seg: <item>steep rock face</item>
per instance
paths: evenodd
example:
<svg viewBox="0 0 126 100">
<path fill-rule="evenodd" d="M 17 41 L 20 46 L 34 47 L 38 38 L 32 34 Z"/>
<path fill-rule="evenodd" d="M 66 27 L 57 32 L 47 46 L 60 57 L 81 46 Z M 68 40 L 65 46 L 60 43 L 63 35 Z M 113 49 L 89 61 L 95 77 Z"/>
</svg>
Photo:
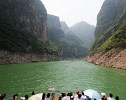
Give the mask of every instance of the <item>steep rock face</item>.
<svg viewBox="0 0 126 100">
<path fill-rule="evenodd" d="M 102 7 L 97 17 L 97 26 L 95 32 L 95 36 L 96 38 L 101 34 L 116 21 L 118 20 L 120 16 L 123 12 L 125 8 L 126 1 L 124 0 L 119 1 L 121 0 L 113 0 L 115 1 L 111 0 L 105 0 L 105 2 L 104 2 Z"/>
<path fill-rule="evenodd" d="M 44 6 L 40 0 L 5 0 L 7 1 L 3 0 L 0 3 L 0 17 L 2 21 L 3 19 L 3 23 L 11 23 L 15 24 L 15 27 L 18 27 L 29 32 L 38 36 L 41 36 L 42 39 L 46 41 L 47 39 L 47 31 L 46 33 L 47 25 L 46 27 L 47 15 L 46 10 Z"/>
<path fill-rule="evenodd" d="M 64 33 L 61 29 L 61 24 L 58 16 L 50 15 L 48 14 L 47 20 L 48 28 L 48 34 L 49 40 L 53 41 L 54 42 L 62 41 L 64 37 Z"/>
<path fill-rule="evenodd" d="M 61 29 L 61 25 L 59 17 L 57 16 L 52 15 L 48 14 L 47 19 L 48 17 L 48 28 L 51 29 L 55 28 L 56 29 Z"/>
<path fill-rule="evenodd" d="M 97 17 L 97 26 L 95 32 L 95 36 L 96 40 L 94 46 L 93 45 L 93 50 L 101 46 L 112 34 L 114 32 L 122 25 L 122 22 L 120 20 L 125 12 L 126 10 L 125 5 L 126 7 L 126 1 L 124 0 L 119 1 L 121 0 L 105 0 L 105 2 L 104 2 L 102 7 Z"/>
<path fill-rule="evenodd" d="M 52 15 L 48 15 L 48 33 L 49 39 L 57 45 L 59 49 L 59 53 L 58 53 L 60 57 L 69 58 L 78 58 L 87 56 L 88 52 L 88 50 L 82 46 L 83 42 L 75 35 L 74 34 L 72 31 L 70 31 L 67 25 L 61 22 L 61 24 L 59 18 L 59 17 Z M 65 30 L 62 30 L 63 29 Z"/>
<path fill-rule="evenodd" d="M 88 55 L 88 51 L 89 52 L 87 48 L 84 47 L 83 41 L 76 36 L 69 28 L 65 22 L 61 21 L 61 27 L 65 34 L 65 36 L 64 41 L 65 39 L 66 44 L 63 45 L 65 46 L 60 48 L 62 48 L 62 52 L 61 50 L 63 56 L 65 57 L 78 58 L 84 57 Z"/>
<path fill-rule="evenodd" d="M 126 44 L 125 46 L 126 42 L 126 12 L 119 21 L 118 25 L 112 30 L 114 30 L 112 36 L 103 43 L 97 50 L 97 52 L 96 52 L 91 56 L 87 58 L 87 61 L 93 63 L 100 65 L 104 65 L 102 66 L 117 68 L 126 69 Z M 118 30 L 118 27 L 117 26 L 119 26 L 122 25 Z"/>
<path fill-rule="evenodd" d="M 72 32 L 69 28 L 65 22 L 61 21 L 61 29 L 64 31 L 65 35 L 65 41 L 66 41 L 72 44 L 77 45 L 84 46 L 83 41 L 76 36 L 75 33 Z"/>
<path fill-rule="evenodd" d="M 69 30 L 69 28 L 66 23 L 65 21 L 61 21 L 61 29 L 64 30 Z"/>
<path fill-rule="evenodd" d="M 10 56 L 10 58 L 13 57 L 15 57 L 15 55 L 24 56 L 20 54 L 31 54 L 29 55 L 36 54 L 42 55 L 51 54 L 55 54 L 58 50 L 53 44 L 48 41 L 47 32 L 47 14 L 46 10 L 44 6 L 40 0 L 1 0 L 0 3 L 0 51 L 2 51 L 5 55 L 7 51 Z M 0 57 L 3 61 L 7 61 L 8 59 L 8 63 L 11 62 L 9 58 L 5 56 Z M 14 60 L 13 62 L 15 62 Z"/>
<path fill-rule="evenodd" d="M 70 27 L 70 30 L 76 34 L 76 36 L 78 36 L 83 42 L 86 48 L 90 49 L 92 46 L 95 40 L 94 34 L 95 28 L 94 26 L 90 25 L 87 23 L 82 21 L 82 22 L 77 23 Z"/>
<path fill-rule="evenodd" d="M 112 25 L 108 26 L 107 30 L 104 30 L 104 32 L 100 34 L 102 35 L 98 37 L 94 45 L 93 52 L 92 50 L 92 55 L 89 57 L 88 57 L 87 61 L 90 62 L 101 65 L 109 67 L 119 68 L 126 69 L 126 61 L 125 63 L 126 56 L 125 58 L 126 52 L 126 44 L 125 46 L 126 42 L 126 11 L 125 7 L 121 9 L 124 11 L 118 13 L 121 13 L 117 16 L 116 14 L 116 19 Z M 117 5 L 122 5 L 122 8 L 125 4 L 126 6 L 126 1 L 122 0 L 122 2 L 121 2 L 118 0 L 116 0 Z M 116 13 L 117 12 L 119 12 L 117 11 L 121 8 L 116 7 L 118 8 L 114 9 Z M 114 3 L 116 2 L 111 0 L 109 0 Z M 111 8 L 107 8 L 105 9 L 109 9 Z M 104 1 L 107 2 L 107 1 L 108 0 Z M 111 19 L 112 21 L 114 20 L 112 19 Z"/>
</svg>

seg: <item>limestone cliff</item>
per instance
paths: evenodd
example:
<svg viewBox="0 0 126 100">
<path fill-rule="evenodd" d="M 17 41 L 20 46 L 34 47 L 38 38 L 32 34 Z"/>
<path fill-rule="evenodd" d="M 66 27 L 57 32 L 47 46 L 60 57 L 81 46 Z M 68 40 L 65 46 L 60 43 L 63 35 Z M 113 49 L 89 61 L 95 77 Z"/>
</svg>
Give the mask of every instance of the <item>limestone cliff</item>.
<svg viewBox="0 0 126 100">
<path fill-rule="evenodd" d="M 48 15 L 48 33 L 49 33 L 48 35 L 50 40 L 57 45 L 59 49 L 59 53 L 58 53 L 60 57 L 71 58 L 76 58 L 83 57 L 87 56 L 88 52 L 88 50 L 87 49 L 83 47 L 83 43 L 73 32 L 69 30 L 67 25 L 65 23 L 64 27 L 62 27 L 63 25 L 62 21 L 61 24 L 59 18 L 59 17 L 52 15 Z"/>
<path fill-rule="evenodd" d="M 0 3 L 0 51 L 10 52 L 10 56 L 11 54 L 11 53 L 15 55 L 25 54 L 29 53 L 30 54 L 40 54 L 42 55 L 51 54 L 49 55 L 54 54 L 57 52 L 57 48 L 51 43 L 48 41 L 47 24 L 47 13 L 45 8 L 43 4 L 40 0 L 1 0 Z M 0 58 L 4 60 L 4 56 L 3 56 Z"/>
<path fill-rule="evenodd" d="M 65 22 L 61 21 L 61 27 L 64 32 L 65 36 L 65 41 L 66 41 L 74 45 L 84 46 L 84 44 L 82 40 L 75 35 L 76 34 L 72 32 L 69 28 Z"/>
<path fill-rule="evenodd" d="M 47 16 L 48 22 L 47 20 L 48 28 L 48 34 L 49 40 L 50 40 L 56 43 L 59 41 L 62 41 L 64 37 L 64 33 L 61 29 L 61 24 L 58 16 L 50 15 L 48 13 L 48 18 Z"/>
<path fill-rule="evenodd" d="M 65 38 L 64 39 L 65 43 L 62 48 L 62 55 L 64 55 L 64 57 L 75 58 L 79 58 L 87 56 L 89 51 L 88 49 L 84 47 L 84 44 L 82 40 L 75 35 L 76 34 L 72 32 L 69 28 L 65 22 L 61 21 L 61 27 L 65 34 Z"/>
<path fill-rule="evenodd" d="M 46 29 L 47 25 L 46 27 L 47 15 L 46 10 L 44 6 L 40 0 L 8 0 L 4 1 L 6 0 L 1 0 L 0 5 L 0 17 L 3 22 L 3 23 L 0 24 L 10 24 L 8 23 L 15 25 L 13 26 L 18 27 L 29 32 L 38 36 L 41 36 L 42 39 L 46 41 L 47 41 L 47 34 Z"/>
<path fill-rule="evenodd" d="M 98 37 L 96 40 L 92 50 L 91 56 L 89 57 L 88 57 L 87 61 L 90 62 L 97 64 L 103 65 L 108 67 L 121 68 L 126 69 L 126 61 L 125 63 L 126 56 L 125 58 L 126 50 L 126 16 L 126 12 L 125 5 L 126 7 L 126 2 L 125 0 L 119 1 L 121 0 L 114 0 L 116 1 L 110 0 L 106 0 L 104 3 L 102 8 L 100 12 L 101 13 L 107 17 L 102 16 L 97 18 L 102 18 L 97 20 L 99 22 L 97 26 L 96 31 L 95 31 Z M 112 8 L 114 10 L 110 11 L 107 9 L 111 9 L 111 6 L 109 5 L 113 5 Z M 106 23 L 112 22 L 111 25 L 110 25 Z M 110 16 L 108 16 L 105 14 L 110 14 Z M 102 20 L 100 19 L 104 18 L 106 19 Z M 99 20 L 101 20 L 102 21 L 100 23 Z M 100 26 L 102 26 L 101 30 L 100 27 Z M 104 21 L 107 20 L 109 21 Z M 104 11 L 103 9 L 104 7 Z M 106 30 L 105 28 L 106 26 Z M 99 37 L 98 35 L 99 33 Z"/>
<path fill-rule="evenodd" d="M 102 45 L 112 34 L 114 32 L 123 24 L 119 24 L 120 22 L 123 23 L 120 20 L 121 16 L 122 18 L 123 13 L 125 13 L 126 7 L 125 9 L 126 4 L 126 1 L 124 0 L 105 0 L 105 2 L 104 2 L 100 11 L 97 17 L 97 24 L 95 32 L 95 36 L 96 40 L 94 46 L 93 44 L 93 49 L 95 52 L 95 48 L 96 49 Z"/>
<path fill-rule="evenodd" d="M 64 30 L 69 30 L 69 28 L 66 23 L 65 21 L 61 21 L 61 29 Z"/>
<path fill-rule="evenodd" d="M 126 42 L 126 20 L 121 27 L 115 32 L 114 32 L 112 36 L 101 45 L 98 50 L 100 52 L 98 52 L 91 56 L 87 58 L 87 61 L 93 63 L 100 65 L 104 65 L 102 66 L 117 68 L 126 69 L 126 45 L 125 46 Z"/>
<path fill-rule="evenodd" d="M 120 16 L 123 12 L 125 8 L 125 4 L 126 4 L 125 0 L 105 0 L 105 2 L 104 2 L 100 11 L 97 17 L 97 26 L 95 32 L 95 36 L 97 39 L 100 35 L 101 33 L 102 35 L 104 31 L 108 29 L 106 28 L 109 28 L 114 22 L 118 20 Z"/>
</svg>

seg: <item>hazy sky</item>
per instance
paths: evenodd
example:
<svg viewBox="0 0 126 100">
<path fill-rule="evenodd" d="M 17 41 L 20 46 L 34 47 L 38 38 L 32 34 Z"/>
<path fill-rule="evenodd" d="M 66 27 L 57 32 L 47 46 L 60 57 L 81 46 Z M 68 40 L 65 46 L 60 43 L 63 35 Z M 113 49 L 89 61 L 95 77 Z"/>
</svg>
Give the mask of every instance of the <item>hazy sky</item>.
<svg viewBox="0 0 126 100">
<path fill-rule="evenodd" d="M 58 16 L 59 16 L 61 21 L 65 21 L 68 25 L 69 26 L 73 25 L 75 23 L 82 21 L 84 21 L 92 25 L 96 25 L 97 21 L 97 15 L 104 1 L 105 0 L 41 0 L 44 4 L 47 10 L 47 13 L 52 14 Z"/>
</svg>

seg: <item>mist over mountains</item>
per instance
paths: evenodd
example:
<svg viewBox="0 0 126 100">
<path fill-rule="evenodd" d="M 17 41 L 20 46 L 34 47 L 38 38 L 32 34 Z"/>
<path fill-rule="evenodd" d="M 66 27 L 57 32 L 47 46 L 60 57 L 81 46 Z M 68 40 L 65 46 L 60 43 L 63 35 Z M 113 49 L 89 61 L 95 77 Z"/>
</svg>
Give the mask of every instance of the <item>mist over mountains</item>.
<svg viewBox="0 0 126 100">
<path fill-rule="evenodd" d="M 83 21 L 82 21 L 80 22 L 79 22 L 70 27 L 70 30 L 76 34 L 76 37 L 77 35 L 79 39 L 80 38 L 83 42 L 85 47 L 89 49 L 91 48 L 95 40 L 94 32 L 95 30 L 95 26 L 89 24 Z"/>
<path fill-rule="evenodd" d="M 48 32 L 49 40 L 53 42 L 59 49 L 59 52 L 58 53 L 60 57 L 67 58 L 77 58 L 84 57 L 88 55 L 89 51 L 85 46 L 84 48 L 83 42 L 71 31 L 69 29 L 66 23 L 64 22 L 60 22 L 59 17 L 53 15 L 49 15 L 48 13 L 47 23 L 48 21 Z"/>
<path fill-rule="evenodd" d="M 46 58 L 46 60 L 50 59 L 58 59 L 58 57 L 65 58 L 81 58 L 87 56 L 89 52 L 88 48 L 84 45 L 83 41 L 74 33 L 70 30 L 69 29 L 67 25 L 64 26 L 67 27 L 63 29 L 63 26 L 62 26 L 58 16 L 47 14 L 46 8 L 40 0 L 11 0 L 13 1 L 7 0 L 2 0 L 0 3 L 0 52 L 0 56 L 1 60 L 0 63 L 12 63 L 25 62 L 40 61 Z M 55 56 L 55 57 L 52 56 L 56 55 Z"/>
</svg>

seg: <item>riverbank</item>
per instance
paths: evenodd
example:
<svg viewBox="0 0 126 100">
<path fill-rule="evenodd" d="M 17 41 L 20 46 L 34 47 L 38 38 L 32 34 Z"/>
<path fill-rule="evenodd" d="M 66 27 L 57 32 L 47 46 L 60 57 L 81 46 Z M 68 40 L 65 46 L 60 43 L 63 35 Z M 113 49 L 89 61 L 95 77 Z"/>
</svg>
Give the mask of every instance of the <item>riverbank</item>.
<svg viewBox="0 0 126 100">
<path fill-rule="evenodd" d="M 86 58 L 85 60 L 90 63 L 93 63 L 97 65 L 102 65 L 103 66 L 115 68 L 122 69 L 126 70 L 126 48 L 125 50 L 113 52 L 109 52 L 109 51 L 105 53 L 100 52 L 102 53 L 98 53 L 92 56 Z"/>
<path fill-rule="evenodd" d="M 17 53 L 10 52 L 6 51 L 0 51 L 0 64 L 8 64 L 23 63 L 29 63 L 34 62 L 49 61 L 54 61 L 61 60 L 61 58 L 55 55 L 45 55 L 31 54 Z"/>
<path fill-rule="evenodd" d="M 85 58 L 67 58 L 61 57 L 54 55 L 44 55 L 32 54 L 18 53 L 11 52 L 5 51 L 0 51 L 0 64 L 9 64 L 22 63 L 26 63 L 39 62 L 54 61 L 59 61 L 64 60 L 62 61 L 67 60 L 82 60 Z"/>
</svg>

